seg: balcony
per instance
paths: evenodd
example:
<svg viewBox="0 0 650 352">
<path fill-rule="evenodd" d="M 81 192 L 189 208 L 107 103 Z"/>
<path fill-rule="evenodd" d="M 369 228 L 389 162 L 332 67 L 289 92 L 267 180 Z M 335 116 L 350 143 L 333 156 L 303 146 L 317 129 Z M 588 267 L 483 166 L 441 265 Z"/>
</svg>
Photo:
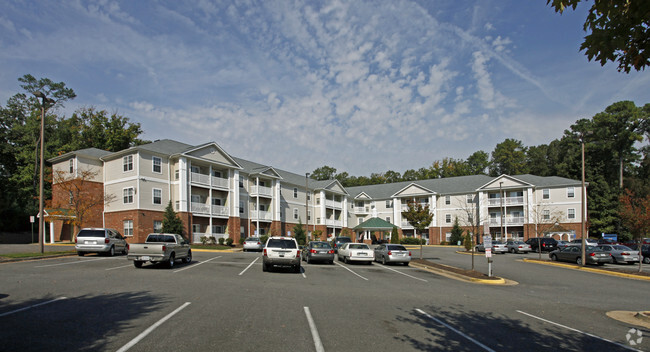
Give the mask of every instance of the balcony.
<svg viewBox="0 0 650 352">
<path fill-rule="evenodd" d="M 219 237 L 220 238 L 228 238 L 228 234 L 220 233 L 198 233 L 194 232 L 193 234 L 192 232 L 192 242 L 195 243 L 201 243 L 201 237 L 205 236 L 210 237 L 214 237 L 218 244 Z"/>
<path fill-rule="evenodd" d="M 191 172 L 190 179 L 192 183 L 204 185 L 214 187 L 216 188 L 229 189 L 228 180 L 227 178 L 222 178 L 194 172 Z"/>
<path fill-rule="evenodd" d="M 514 217 L 510 216 L 505 218 L 505 225 L 508 226 L 522 226 L 525 222 L 525 217 Z M 499 218 L 490 218 L 489 221 L 489 226 L 494 227 L 501 226 L 501 219 Z"/>
<path fill-rule="evenodd" d="M 333 200 L 326 199 L 325 202 L 325 206 L 327 207 L 341 209 L 342 207 L 342 202 Z"/>
<path fill-rule="evenodd" d="M 251 186 L 250 195 L 253 196 L 259 196 L 272 197 L 273 193 L 272 188 L 264 186 L 258 186 L 254 185 L 256 186 Z"/>
<path fill-rule="evenodd" d="M 408 222 L 409 221 L 404 220 L 402 220 L 401 224 L 401 228 L 405 228 L 410 229 L 414 227 Z"/>
<path fill-rule="evenodd" d="M 524 197 L 522 196 L 520 197 L 507 197 L 503 198 L 503 206 L 525 205 L 524 204 Z M 488 199 L 488 206 L 493 207 L 498 207 L 502 205 L 501 200 L 500 198 L 492 198 Z"/>
<path fill-rule="evenodd" d="M 202 174 L 194 172 L 191 172 L 190 177 L 191 182 L 193 183 L 197 183 L 207 185 L 211 184 L 210 183 L 210 176 L 206 174 Z"/>
<path fill-rule="evenodd" d="M 401 211 L 408 211 L 408 204 L 402 204 L 401 207 Z M 423 208 L 429 205 L 429 203 L 415 203 L 418 204 Z"/>
<path fill-rule="evenodd" d="M 251 220 L 270 221 L 272 221 L 272 213 L 268 211 L 260 211 L 255 210 L 251 211 Z"/>
<path fill-rule="evenodd" d="M 366 214 L 370 212 L 370 210 L 368 206 L 364 206 L 366 207 L 356 207 L 354 208 L 354 212 L 358 214 Z"/>
<path fill-rule="evenodd" d="M 219 177 L 216 177 L 212 176 L 211 179 L 212 183 L 211 184 L 213 187 L 227 189 L 229 188 L 228 179 Z"/>
<path fill-rule="evenodd" d="M 326 226 L 341 227 L 342 225 L 342 221 L 338 220 L 328 219 L 326 219 Z"/>
<path fill-rule="evenodd" d="M 199 215 L 210 215 L 224 217 L 229 217 L 228 211 L 228 207 L 224 206 L 213 205 L 211 206 L 207 204 L 195 202 L 191 202 L 191 213 Z"/>
</svg>

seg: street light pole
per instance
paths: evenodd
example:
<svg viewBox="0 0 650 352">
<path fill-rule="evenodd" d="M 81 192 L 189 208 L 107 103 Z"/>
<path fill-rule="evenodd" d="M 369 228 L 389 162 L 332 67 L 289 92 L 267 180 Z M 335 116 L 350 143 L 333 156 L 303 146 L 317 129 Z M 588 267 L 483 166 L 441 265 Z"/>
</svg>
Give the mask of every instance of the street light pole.
<svg viewBox="0 0 650 352">
<path fill-rule="evenodd" d="M 37 91 L 32 94 L 41 100 L 41 113 L 40 136 L 40 155 L 39 178 L 39 224 L 38 233 L 41 253 L 44 253 L 44 244 L 45 240 L 44 231 L 44 201 L 43 197 L 44 193 L 44 124 L 45 112 L 50 105 L 56 102 L 52 99 L 48 98 L 45 94 L 39 91 Z"/>
<path fill-rule="evenodd" d="M 501 238 L 503 238 L 505 244 L 505 242 L 504 225 L 505 219 L 505 215 L 503 212 L 503 199 L 502 186 L 503 182 L 499 182 L 500 196 L 500 211 L 501 215 L 500 226 Z"/>
<path fill-rule="evenodd" d="M 305 191 L 305 195 L 306 215 L 306 238 L 309 233 L 309 212 L 308 201 L 309 195 L 308 182 L 308 178 L 310 174 L 311 173 L 306 173 L 305 176 L 305 182 L 306 186 Z"/>
<path fill-rule="evenodd" d="M 585 189 L 585 149 L 584 134 L 581 134 L 581 183 L 582 181 L 581 190 L 581 244 L 582 242 L 581 251 L 581 258 L 582 266 L 585 266 L 586 254 L 585 226 L 585 198 L 586 194 Z"/>
</svg>

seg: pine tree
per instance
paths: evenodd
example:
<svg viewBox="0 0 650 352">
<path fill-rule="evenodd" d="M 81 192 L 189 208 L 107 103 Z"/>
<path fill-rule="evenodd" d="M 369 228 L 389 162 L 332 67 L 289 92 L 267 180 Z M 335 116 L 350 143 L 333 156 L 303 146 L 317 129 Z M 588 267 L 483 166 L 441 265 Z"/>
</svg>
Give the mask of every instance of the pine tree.
<svg viewBox="0 0 650 352">
<path fill-rule="evenodd" d="M 391 234 L 391 238 L 390 243 L 393 244 L 399 244 L 399 235 L 397 227 L 393 227 Z"/>
<path fill-rule="evenodd" d="M 182 236 L 184 231 L 184 227 L 181 220 L 173 209 L 171 200 L 165 210 L 164 217 L 162 223 L 162 233 L 168 233 L 177 234 Z"/>
</svg>

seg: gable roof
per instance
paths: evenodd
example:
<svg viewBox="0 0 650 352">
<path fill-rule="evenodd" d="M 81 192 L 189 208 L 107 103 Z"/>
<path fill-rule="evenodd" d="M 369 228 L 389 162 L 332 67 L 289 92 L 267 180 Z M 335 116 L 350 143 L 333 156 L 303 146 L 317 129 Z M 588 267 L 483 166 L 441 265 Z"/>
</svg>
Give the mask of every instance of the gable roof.
<svg viewBox="0 0 650 352">
<path fill-rule="evenodd" d="M 379 230 L 377 231 L 386 230 L 391 230 L 396 226 L 378 217 L 374 217 L 369 219 L 354 227 L 353 230 Z"/>
<path fill-rule="evenodd" d="M 95 148 L 86 148 L 66 153 L 59 156 L 48 159 L 47 162 L 51 164 L 69 159 L 77 156 L 81 156 L 99 160 L 102 157 L 113 153 L 108 151 Z"/>
</svg>

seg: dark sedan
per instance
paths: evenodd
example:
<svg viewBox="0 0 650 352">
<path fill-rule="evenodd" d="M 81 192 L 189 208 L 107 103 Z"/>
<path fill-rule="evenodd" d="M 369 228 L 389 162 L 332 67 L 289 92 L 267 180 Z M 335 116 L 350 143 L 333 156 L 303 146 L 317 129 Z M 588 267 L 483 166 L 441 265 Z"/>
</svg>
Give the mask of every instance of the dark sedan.
<svg viewBox="0 0 650 352">
<path fill-rule="evenodd" d="M 326 262 L 333 265 L 334 257 L 334 251 L 328 242 L 318 241 L 310 241 L 307 246 L 303 247 L 302 252 L 302 260 L 310 264 L 315 261 L 322 262 Z"/>
<path fill-rule="evenodd" d="M 577 263 L 578 265 L 582 265 L 581 246 L 571 246 L 555 250 L 550 252 L 549 256 L 552 261 L 564 261 Z M 606 263 L 611 263 L 612 259 L 609 254 L 594 246 L 585 246 L 585 259 L 587 264 L 592 264 L 603 265 Z"/>
</svg>

